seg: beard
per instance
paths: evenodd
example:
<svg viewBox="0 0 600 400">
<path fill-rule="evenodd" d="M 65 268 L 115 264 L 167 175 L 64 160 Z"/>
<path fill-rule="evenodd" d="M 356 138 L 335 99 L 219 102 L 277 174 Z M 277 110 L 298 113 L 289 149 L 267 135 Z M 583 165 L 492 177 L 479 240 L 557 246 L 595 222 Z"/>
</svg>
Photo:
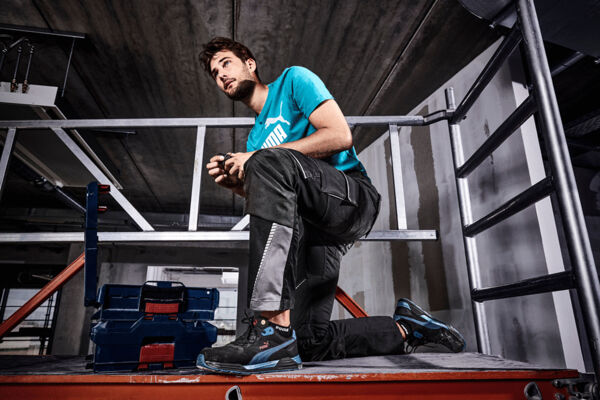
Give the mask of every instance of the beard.
<svg viewBox="0 0 600 400">
<path fill-rule="evenodd" d="M 229 98 L 235 101 L 241 101 L 251 96 L 255 88 L 256 84 L 255 80 L 249 80 L 245 79 L 240 81 L 236 89 L 231 93 L 225 93 Z"/>
</svg>

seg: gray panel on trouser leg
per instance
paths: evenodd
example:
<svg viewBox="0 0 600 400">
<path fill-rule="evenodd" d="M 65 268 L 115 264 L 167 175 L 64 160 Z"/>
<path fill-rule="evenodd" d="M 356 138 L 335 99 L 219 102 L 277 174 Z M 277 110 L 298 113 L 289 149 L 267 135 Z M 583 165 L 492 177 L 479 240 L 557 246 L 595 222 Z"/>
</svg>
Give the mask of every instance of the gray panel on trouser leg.
<svg viewBox="0 0 600 400">
<path fill-rule="evenodd" d="M 272 311 L 279 310 L 281 302 L 283 289 L 284 273 L 292 238 L 293 234 L 293 229 L 289 227 L 275 223 L 273 223 L 263 253 L 262 258 L 256 278 L 250 303 L 250 309 L 257 311 Z"/>
</svg>

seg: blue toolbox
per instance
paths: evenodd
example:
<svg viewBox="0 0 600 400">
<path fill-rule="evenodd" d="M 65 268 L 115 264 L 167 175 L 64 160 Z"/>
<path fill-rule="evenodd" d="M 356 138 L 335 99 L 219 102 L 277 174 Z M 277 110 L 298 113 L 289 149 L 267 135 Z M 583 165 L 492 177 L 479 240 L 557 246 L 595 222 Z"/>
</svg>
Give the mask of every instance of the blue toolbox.
<svg viewBox="0 0 600 400">
<path fill-rule="evenodd" d="M 101 288 L 98 298 L 100 309 L 92 316 L 91 339 L 96 345 L 93 361 L 94 372 L 147 370 L 169 368 L 193 367 L 197 356 L 202 349 L 215 343 L 217 336 L 217 328 L 206 321 L 214 319 L 214 311 L 218 305 L 219 293 L 217 289 L 189 288 L 178 282 L 146 282 L 143 286 L 129 285 L 107 284 Z"/>
<path fill-rule="evenodd" d="M 105 284 L 97 295 L 98 213 L 107 209 L 98 205 L 98 195 L 110 192 L 110 186 L 92 182 L 87 186 L 86 201 L 85 236 L 84 306 L 100 308 L 92 317 L 90 338 L 96 344 L 92 365 L 94 372 L 150 370 L 170 368 L 194 367 L 197 356 L 202 349 L 216 343 L 217 328 L 206 321 L 214 319 L 214 312 L 219 302 L 219 293 L 217 289 L 189 288 L 178 282 L 147 282 L 143 285 L 131 285 Z"/>
</svg>

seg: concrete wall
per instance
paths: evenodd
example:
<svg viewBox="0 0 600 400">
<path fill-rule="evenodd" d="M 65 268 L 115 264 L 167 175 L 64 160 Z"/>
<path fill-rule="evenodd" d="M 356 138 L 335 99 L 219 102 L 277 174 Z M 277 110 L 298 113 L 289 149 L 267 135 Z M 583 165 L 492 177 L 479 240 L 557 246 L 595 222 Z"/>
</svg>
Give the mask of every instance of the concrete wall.
<svg viewBox="0 0 600 400">
<path fill-rule="evenodd" d="M 448 129 L 445 121 L 428 127 L 404 128 L 400 130 L 401 152 L 409 229 L 438 229 L 440 237 L 438 242 L 359 243 L 344 258 L 340 285 L 364 306 L 368 313 L 390 315 L 394 308 L 394 299 L 402 296 L 409 297 L 431 311 L 435 316 L 449 321 L 465 334 L 468 352 L 477 350 L 475 335 Z M 583 369 L 568 292 L 485 302 L 492 352 L 508 358 L 542 364 L 549 367 L 571 367 Z M 482 287 L 500 285 L 564 269 L 560 249 L 556 258 L 549 257 L 557 240 L 556 225 L 547 221 L 552 212 L 549 199 L 488 230 L 477 237 Z M 543 164 L 532 118 L 486 160 L 469 178 L 474 219 L 482 217 L 543 177 Z M 461 125 L 465 156 L 469 157 L 517 106 L 526 95 L 526 90 L 520 82 L 522 73 L 516 62 L 504 66 L 486 89 Z M 375 230 L 394 228 L 393 189 L 389 186 L 390 168 L 389 142 L 386 133 L 361 153 L 360 157 L 383 197 L 382 211 L 375 226 Z M 446 108 L 443 89 L 452 85 L 459 103 L 495 49 L 497 43 L 483 53 L 413 110 L 410 114 L 424 114 Z M 334 317 L 344 317 L 345 313 L 338 311 Z M 541 229 L 537 221 L 544 222 Z"/>
</svg>

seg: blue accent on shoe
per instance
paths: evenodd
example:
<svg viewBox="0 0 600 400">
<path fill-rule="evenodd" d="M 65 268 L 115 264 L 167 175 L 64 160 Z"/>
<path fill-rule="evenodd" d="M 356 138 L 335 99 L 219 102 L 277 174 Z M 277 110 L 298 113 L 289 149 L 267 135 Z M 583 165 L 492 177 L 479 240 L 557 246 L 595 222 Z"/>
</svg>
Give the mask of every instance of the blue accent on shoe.
<svg viewBox="0 0 600 400">
<path fill-rule="evenodd" d="M 410 317 L 402 316 L 399 318 L 402 320 L 406 320 L 411 321 L 426 328 L 431 329 L 439 329 L 443 328 L 448 329 L 446 325 L 439 323 L 432 319 L 424 315 L 421 315 L 422 318 L 426 319 L 427 322 L 423 322 Z"/>
<path fill-rule="evenodd" d="M 275 361 L 270 361 L 262 363 L 257 364 L 253 364 L 243 365 L 242 367 L 245 369 L 249 370 L 253 370 L 261 368 L 272 368 L 276 366 L 278 364 L 279 360 L 273 360 Z"/>
<path fill-rule="evenodd" d="M 416 331 L 414 331 L 413 334 L 416 338 L 421 339 L 419 338 L 423 338 L 423 336 L 420 332 Z"/>
<path fill-rule="evenodd" d="M 269 357 L 280 349 L 284 348 L 292 343 L 296 340 L 296 334 L 293 330 L 291 339 L 279 345 L 261 352 L 256 354 L 252 359 L 249 364 L 252 364 L 266 362 Z"/>
<path fill-rule="evenodd" d="M 398 301 L 397 306 L 397 307 L 401 307 L 406 308 L 410 310 L 411 310 L 411 308 L 409 304 L 403 301 Z"/>
<path fill-rule="evenodd" d="M 270 326 L 266 328 L 261 332 L 262 337 L 263 336 L 268 336 L 274 334 L 274 332 L 275 332 L 273 327 Z"/>
<path fill-rule="evenodd" d="M 301 364 L 302 362 L 302 361 L 299 355 L 296 356 L 291 359 L 297 363 L 297 364 Z"/>
</svg>

